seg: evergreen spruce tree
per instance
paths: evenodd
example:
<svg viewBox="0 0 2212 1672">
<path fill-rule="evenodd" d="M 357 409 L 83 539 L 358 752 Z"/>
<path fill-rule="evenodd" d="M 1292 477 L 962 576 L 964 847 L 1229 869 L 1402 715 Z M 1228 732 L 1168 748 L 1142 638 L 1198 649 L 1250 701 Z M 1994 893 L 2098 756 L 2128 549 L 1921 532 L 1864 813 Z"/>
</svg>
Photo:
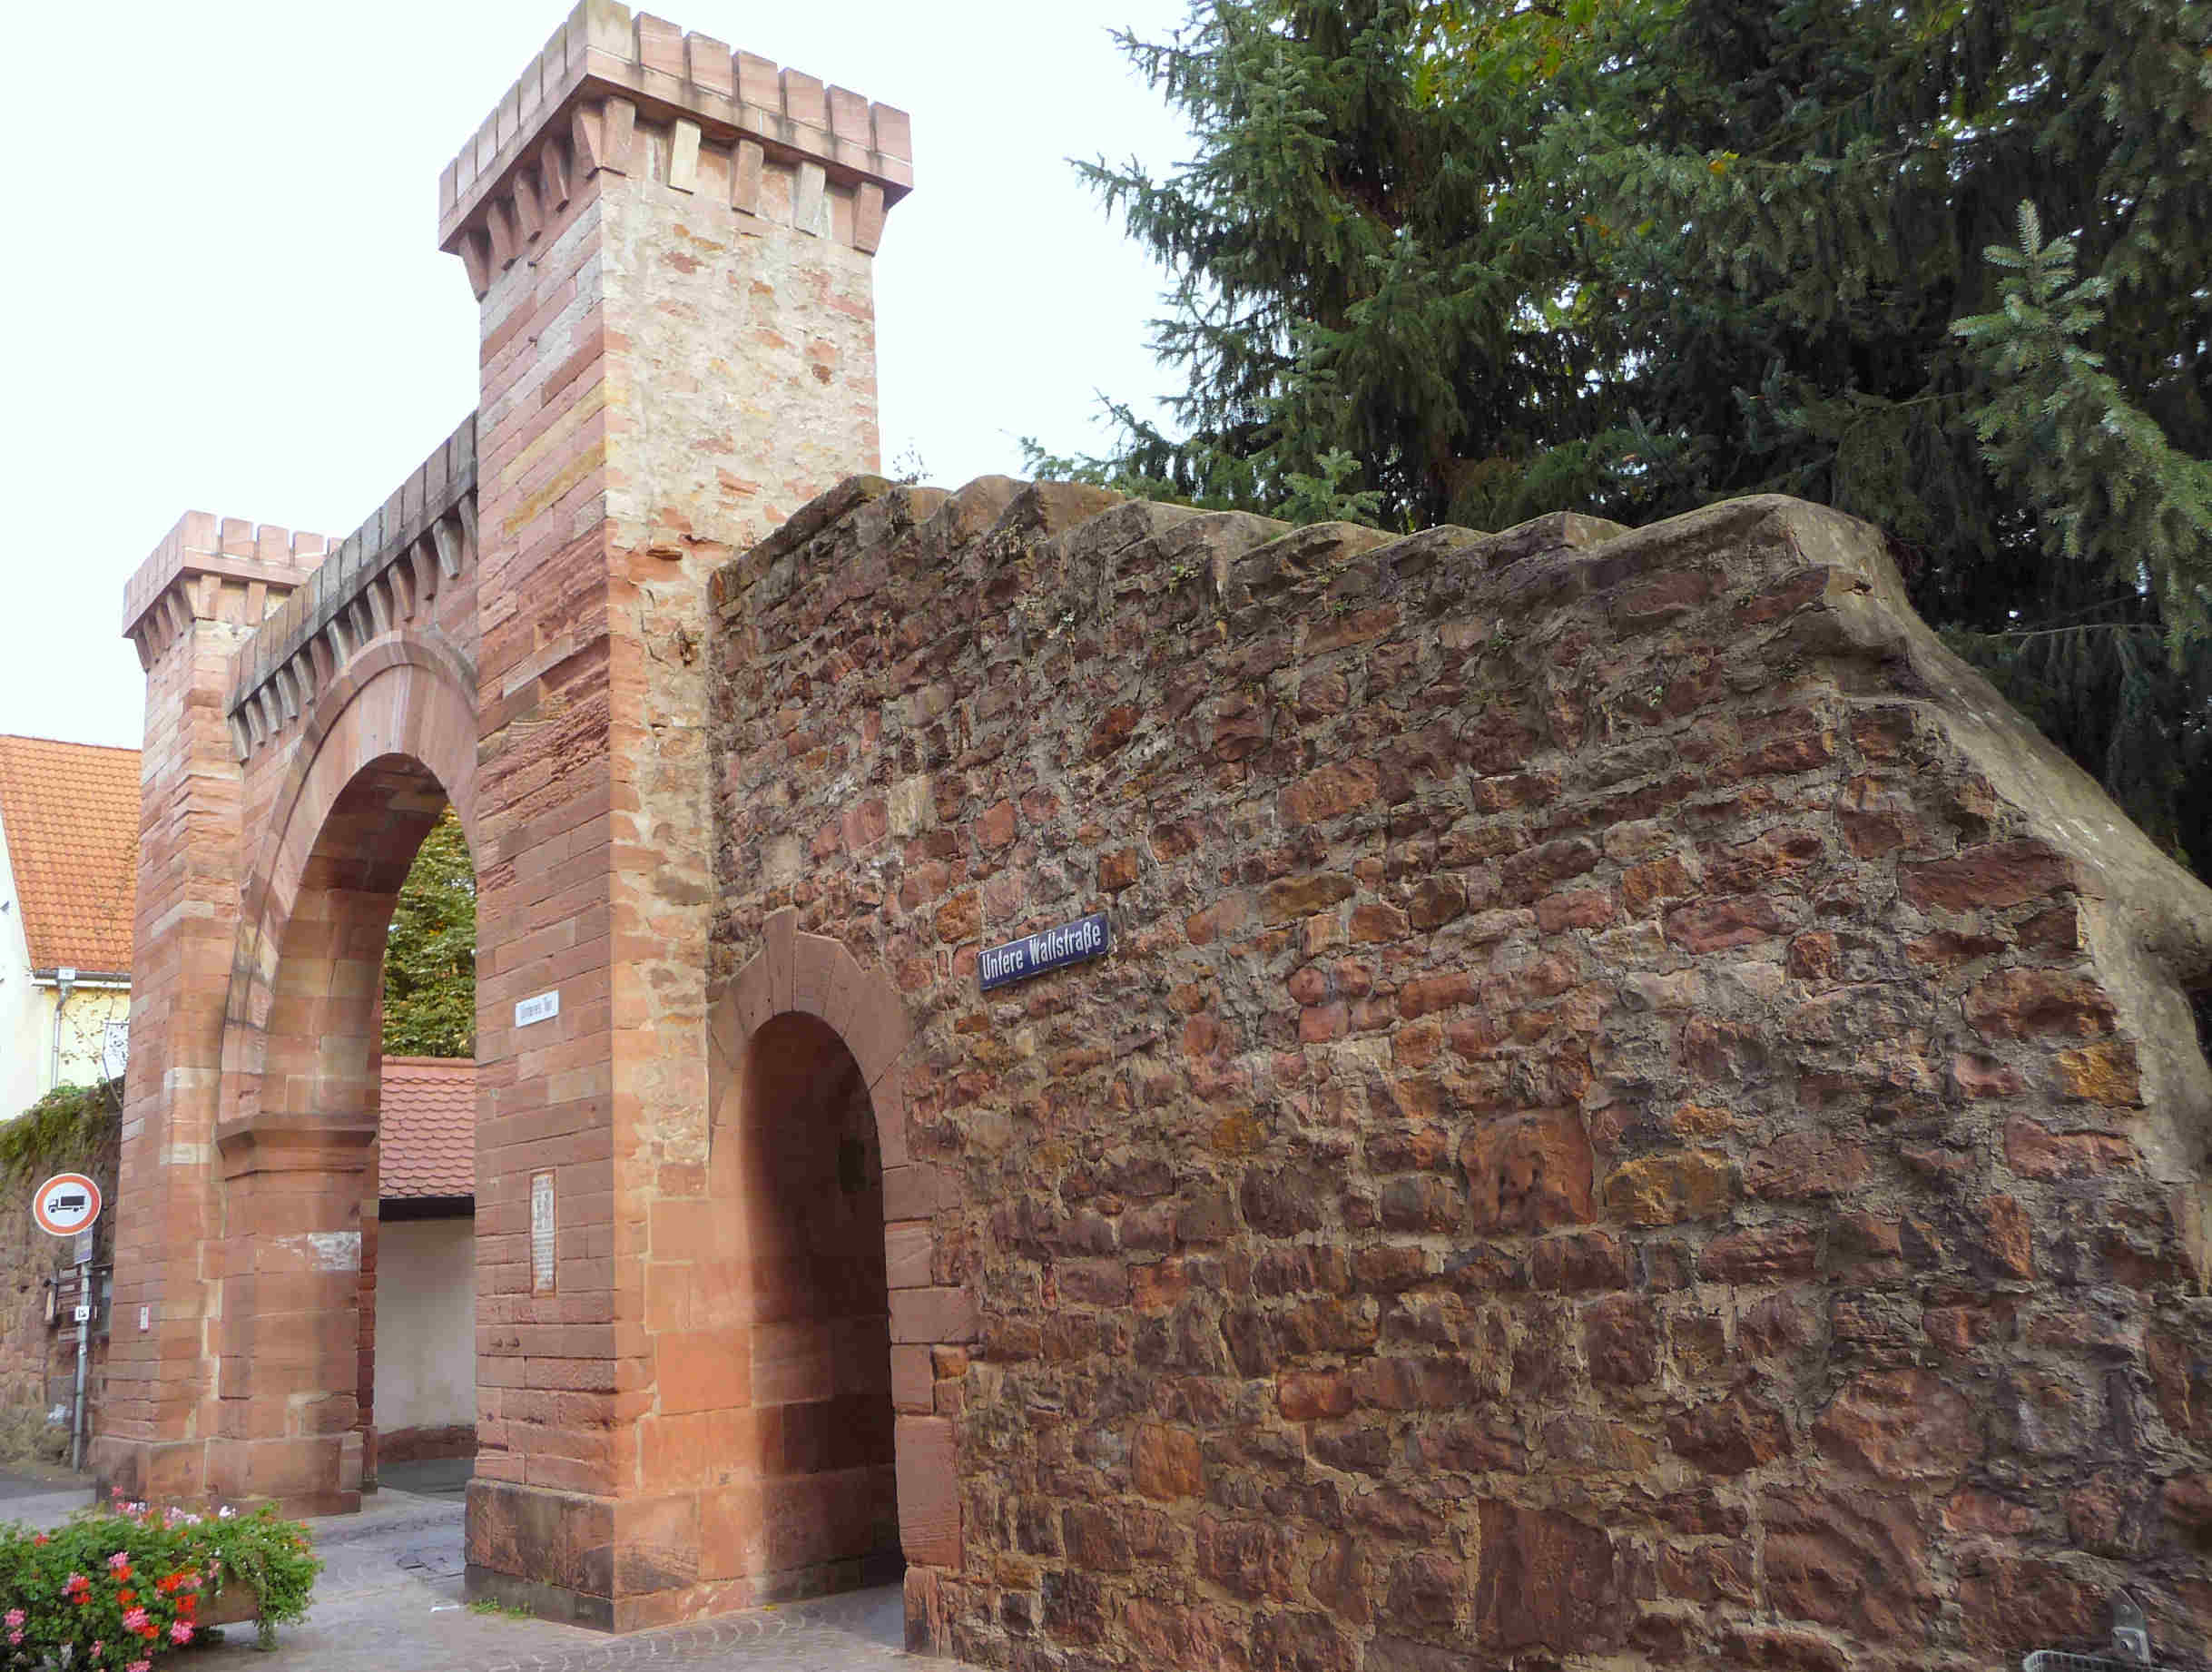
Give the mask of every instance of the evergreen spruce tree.
<svg viewBox="0 0 2212 1672">
<path fill-rule="evenodd" d="M 1786 490 L 1882 525 L 1919 606 L 2163 841 L 2212 867 L 2212 801 L 2205 791 L 2212 628 L 2202 595 L 2212 547 L 2212 7 L 2191 0 L 1558 0 L 1539 5 L 1460 0 L 1207 0 L 1174 41 L 1125 46 L 1194 126 L 1195 156 L 1166 178 L 1095 162 L 1087 177 L 1178 277 L 1155 346 L 1187 380 L 1169 434 L 1124 410 L 1125 439 L 1109 458 L 1033 461 L 1136 490 L 1306 518 L 1349 515 L 1394 526 L 1449 518 L 1487 527 L 1573 506 L 1637 523 L 1742 493 Z"/>
<path fill-rule="evenodd" d="M 1200 143 L 1195 161 L 1165 180 L 1133 166 L 1086 165 L 1087 178 L 1179 279 L 1155 347 L 1188 379 L 1173 438 L 1121 408 L 1127 442 L 1112 459 L 1031 458 L 1032 466 L 1199 503 L 1252 507 L 1307 520 L 1346 515 L 1396 524 L 1441 517 L 1458 484 L 1481 483 L 1502 457 L 1557 473 L 1585 436 L 1607 428 L 1619 403 L 1588 378 L 1598 350 L 1582 298 L 1557 294 L 1559 263 L 1546 204 L 1515 190 L 1513 160 L 1539 138 L 1545 118 L 1578 79 L 1564 67 L 1539 88 L 1539 36 L 1521 29 L 1485 64 L 1501 95 L 1441 96 L 1431 56 L 1434 21 L 1403 0 L 1342 0 L 1342 4 L 1202 5 L 1185 34 L 1170 44 L 1124 43 L 1140 67 L 1190 117 Z"/>
</svg>

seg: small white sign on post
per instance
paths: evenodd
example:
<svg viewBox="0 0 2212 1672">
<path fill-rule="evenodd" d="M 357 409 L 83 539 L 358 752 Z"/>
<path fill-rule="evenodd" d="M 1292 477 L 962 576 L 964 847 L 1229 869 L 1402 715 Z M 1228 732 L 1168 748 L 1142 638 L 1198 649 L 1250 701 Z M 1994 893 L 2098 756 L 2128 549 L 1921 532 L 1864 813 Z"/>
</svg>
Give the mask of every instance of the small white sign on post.
<svg viewBox="0 0 2212 1672">
<path fill-rule="evenodd" d="M 555 989 L 518 1001 L 515 1005 L 515 1025 L 519 1028 L 553 1018 L 559 1014 L 559 992 Z"/>
</svg>

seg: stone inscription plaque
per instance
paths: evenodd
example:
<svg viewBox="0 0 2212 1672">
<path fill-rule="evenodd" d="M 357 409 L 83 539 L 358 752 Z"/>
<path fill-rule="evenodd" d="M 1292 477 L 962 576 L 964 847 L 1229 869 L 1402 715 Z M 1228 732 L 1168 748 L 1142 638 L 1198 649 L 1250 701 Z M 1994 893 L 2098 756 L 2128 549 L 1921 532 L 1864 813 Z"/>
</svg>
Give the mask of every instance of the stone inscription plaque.
<svg viewBox="0 0 2212 1672">
<path fill-rule="evenodd" d="M 530 1233 L 533 1293 L 551 1293 L 555 1288 L 555 1174 L 551 1171 L 541 1171 L 531 1175 Z"/>
<path fill-rule="evenodd" d="M 982 951 L 978 962 L 982 992 L 1076 963 L 1103 957 L 1110 948 L 1110 933 L 1106 914 L 1097 913 Z"/>
</svg>

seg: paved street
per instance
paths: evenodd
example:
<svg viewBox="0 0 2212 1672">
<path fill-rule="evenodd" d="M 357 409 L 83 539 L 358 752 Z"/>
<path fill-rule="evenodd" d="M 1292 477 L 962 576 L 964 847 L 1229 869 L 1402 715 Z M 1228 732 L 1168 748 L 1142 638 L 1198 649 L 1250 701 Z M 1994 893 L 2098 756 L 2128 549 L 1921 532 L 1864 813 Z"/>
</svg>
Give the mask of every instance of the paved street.
<svg viewBox="0 0 2212 1672">
<path fill-rule="evenodd" d="M 276 1652 L 258 1653 L 251 1625 L 226 1628 L 224 1644 L 178 1662 L 199 1672 L 586 1672 L 643 1665 L 679 1665 L 710 1672 L 846 1672 L 899 1663 L 903 1672 L 927 1672 L 953 1663 L 906 1657 L 901 1649 L 902 1608 L 898 1586 L 617 1638 L 468 1608 L 462 1600 L 462 1500 L 457 1471 L 431 1464 L 398 1469 L 359 1516 L 325 1518 L 309 1523 L 326 1566 L 308 1619 L 281 1630 Z M 0 1476 L 0 1520 L 50 1526 L 88 1500 L 84 1488 L 55 1490 L 52 1480 Z"/>
</svg>

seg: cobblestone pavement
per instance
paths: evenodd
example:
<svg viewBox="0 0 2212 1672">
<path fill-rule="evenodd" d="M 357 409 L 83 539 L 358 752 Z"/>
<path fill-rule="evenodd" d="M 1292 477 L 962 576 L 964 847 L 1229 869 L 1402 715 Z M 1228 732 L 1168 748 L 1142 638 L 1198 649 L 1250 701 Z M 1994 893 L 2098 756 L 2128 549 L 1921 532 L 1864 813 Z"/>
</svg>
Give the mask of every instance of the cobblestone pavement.
<svg viewBox="0 0 2212 1672">
<path fill-rule="evenodd" d="M 0 1474 L 0 1523 L 17 1522 L 35 1528 L 51 1528 L 93 1500 L 90 1476 L 73 1477 L 66 1470 L 33 1470 L 21 1469 Z"/>
<path fill-rule="evenodd" d="M 64 1465 L 25 1462 L 10 1465 L 6 1470 L 0 1470 L 0 1520 L 9 1513 L 8 1503 L 15 1499 L 72 1490 L 88 1490 L 88 1477 L 74 1474 Z"/>
<path fill-rule="evenodd" d="M 280 1630 L 275 1651 L 258 1653 L 252 1626 L 227 1628 L 224 1643 L 189 1657 L 193 1672 L 587 1672 L 639 1666 L 682 1666 L 705 1672 L 858 1672 L 898 1663 L 901 1672 L 950 1671 L 955 1663 L 904 1656 L 900 1589 L 892 1586 L 620 1637 L 469 1608 L 461 1598 L 463 1502 L 450 1495 L 418 1495 L 386 1488 L 357 1516 L 322 1518 L 308 1522 L 326 1567 L 307 1618 Z M 50 1492 L 0 1501 L 0 1518 L 49 1524 L 88 1500 L 82 1490 L 64 1500 Z"/>
</svg>

